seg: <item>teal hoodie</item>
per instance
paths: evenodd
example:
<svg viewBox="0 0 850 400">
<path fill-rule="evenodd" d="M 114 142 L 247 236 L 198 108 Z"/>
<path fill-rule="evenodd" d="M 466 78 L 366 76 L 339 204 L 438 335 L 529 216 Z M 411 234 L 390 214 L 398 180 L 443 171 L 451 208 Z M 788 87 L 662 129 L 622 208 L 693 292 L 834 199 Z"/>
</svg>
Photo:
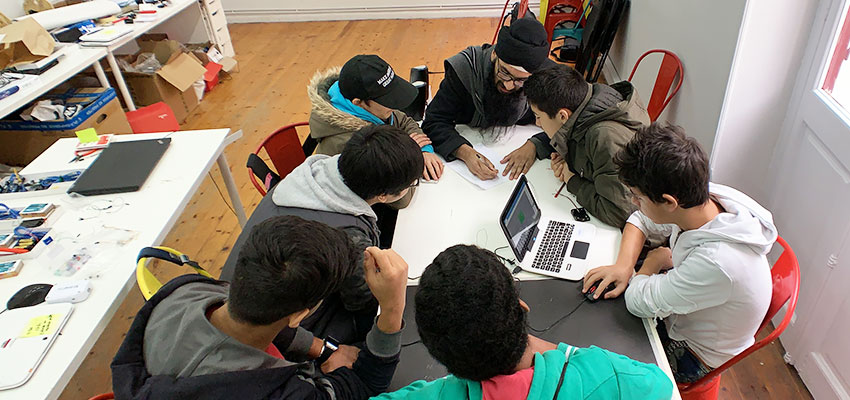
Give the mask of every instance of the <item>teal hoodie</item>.
<svg viewBox="0 0 850 400">
<path fill-rule="evenodd" d="M 578 348 L 561 343 L 557 349 L 535 354 L 533 378 L 527 400 L 558 399 L 568 400 L 577 399 L 640 399 L 645 400 L 662 399 L 666 400 L 671 398 L 673 385 L 671 379 L 655 365 L 638 362 L 621 355 L 593 346 L 586 348 Z M 381 400 L 458 399 L 482 400 L 482 389 L 480 383 L 450 375 L 431 382 L 420 380 L 394 392 L 384 394 L 372 398 Z M 562 373 L 565 374 L 559 391 L 558 388 Z"/>
</svg>

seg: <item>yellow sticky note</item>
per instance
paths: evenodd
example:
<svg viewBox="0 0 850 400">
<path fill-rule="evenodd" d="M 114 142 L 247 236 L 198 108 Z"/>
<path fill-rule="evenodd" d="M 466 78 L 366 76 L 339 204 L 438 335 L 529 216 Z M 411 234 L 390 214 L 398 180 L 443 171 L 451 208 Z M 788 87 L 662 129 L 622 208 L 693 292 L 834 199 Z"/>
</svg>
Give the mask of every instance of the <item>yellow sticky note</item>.
<svg viewBox="0 0 850 400">
<path fill-rule="evenodd" d="M 50 314 L 32 318 L 27 325 L 20 336 L 20 338 L 27 338 L 52 334 L 57 328 L 63 314 Z"/>
<path fill-rule="evenodd" d="M 98 142 L 98 136 L 96 130 L 93 128 L 88 128 L 83 130 L 77 131 L 75 133 L 79 139 L 79 142 L 83 144 L 87 143 Z"/>
</svg>

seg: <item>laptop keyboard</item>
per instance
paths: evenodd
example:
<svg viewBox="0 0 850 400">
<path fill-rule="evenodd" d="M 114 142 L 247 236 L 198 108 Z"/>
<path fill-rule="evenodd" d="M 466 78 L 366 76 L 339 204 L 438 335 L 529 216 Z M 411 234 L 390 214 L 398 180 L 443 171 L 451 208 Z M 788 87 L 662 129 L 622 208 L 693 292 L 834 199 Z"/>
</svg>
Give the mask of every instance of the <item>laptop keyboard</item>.
<svg viewBox="0 0 850 400">
<path fill-rule="evenodd" d="M 543 236 L 542 242 L 538 249 L 537 253 L 532 264 L 532 268 L 534 268 L 556 273 L 559 273 L 565 257 L 567 246 L 575 225 L 556 221 L 550 221 Z"/>
</svg>

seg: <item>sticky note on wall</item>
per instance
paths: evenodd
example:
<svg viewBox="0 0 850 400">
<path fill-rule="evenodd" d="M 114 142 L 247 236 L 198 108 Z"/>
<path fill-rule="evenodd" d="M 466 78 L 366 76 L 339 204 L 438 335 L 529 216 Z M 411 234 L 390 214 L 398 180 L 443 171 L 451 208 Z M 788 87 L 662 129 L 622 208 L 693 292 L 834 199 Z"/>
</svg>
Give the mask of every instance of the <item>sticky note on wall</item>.
<svg viewBox="0 0 850 400">
<path fill-rule="evenodd" d="M 96 130 L 93 128 L 88 128 L 83 130 L 77 131 L 75 133 L 79 139 L 79 142 L 83 144 L 87 143 L 98 142 L 98 136 Z"/>
</svg>

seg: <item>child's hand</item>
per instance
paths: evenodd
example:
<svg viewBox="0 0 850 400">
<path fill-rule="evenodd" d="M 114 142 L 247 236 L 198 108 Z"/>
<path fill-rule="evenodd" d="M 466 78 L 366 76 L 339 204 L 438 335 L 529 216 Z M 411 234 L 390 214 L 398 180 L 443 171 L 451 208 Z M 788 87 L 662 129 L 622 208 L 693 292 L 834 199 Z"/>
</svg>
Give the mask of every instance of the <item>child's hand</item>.
<svg viewBox="0 0 850 400">
<path fill-rule="evenodd" d="M 428 136 L 423 133 L 413 133 L 409 135 L 417 144 L 420 148 L 425 146 L 431 144 L 431 140 L 428 137 Z"/>
<path fill-rule="evenodd" d="M 356 360 L 359 354 L 360 350 L 359 348 L 353 346 L 343 345 L 339 345 L 338 349 L 321 365 L 322 372 L 326 374 L 342 367 L 352 368 L 353 364 Z"/>
<path fill-rule="evenodd" d="M 394 333 L 401 330 L 402 320 L 406 298 L 406 288 L 408 276 L 408 265 L 394 250 L 382 250 L 376 247 L 368 247 L 365 252 L 364 261 L 365 279 L 370 289 L 377 300 L 381 309 L 381 313 L 376 324 L 383 333 Z"/>
<path fill-rule="evenodd" d="M 426 180 L 433 181 L 439 180 L 443 172 L 444 165 L 440 159 L 437 155 L 429 152 L 423 152 L 424 164 L 423 178 Z"/>
</svg>

